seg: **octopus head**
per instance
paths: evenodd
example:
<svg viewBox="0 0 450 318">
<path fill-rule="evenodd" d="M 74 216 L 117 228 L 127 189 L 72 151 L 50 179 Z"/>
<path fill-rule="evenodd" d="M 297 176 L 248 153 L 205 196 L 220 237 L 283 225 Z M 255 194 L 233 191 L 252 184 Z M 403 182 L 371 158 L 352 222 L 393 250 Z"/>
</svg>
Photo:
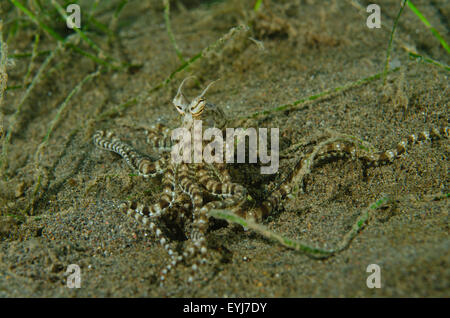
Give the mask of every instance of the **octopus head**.
<svg viewBox="0 0 450 318">
<path fill-rule="evenodd" d="M 185 97 L 182 91 L 183 86 L 188 79 L 192 78 L 192 76 L 184 79 L 180 85 L 177 93 L 173 100 L 173 104 L 175 105 L 176 109 L 183 117 L 183 126 L 189 130 L 192 126 L 194 120 L 200 120 L 201 116 L 204 111 L 206 106 L 212 104 L 207 104 L 206 100 L 204 96 L 210 87 L 214 82 L 210 83 L 203 91 L 201 94 L 190 101 Z"/>
</svg>

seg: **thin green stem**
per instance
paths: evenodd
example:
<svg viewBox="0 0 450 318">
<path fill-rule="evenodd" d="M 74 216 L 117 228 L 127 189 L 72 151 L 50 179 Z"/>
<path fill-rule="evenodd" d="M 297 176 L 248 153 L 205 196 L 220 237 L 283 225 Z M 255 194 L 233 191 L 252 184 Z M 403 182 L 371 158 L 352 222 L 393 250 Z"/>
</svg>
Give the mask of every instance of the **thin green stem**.
<svg viewBox="0 0 450 318">
<path fill-rule="evenodd" d="M 3 125 L 4 125 L 2 106 L 4 95 L 5 90 L 6 92 L 8 76 L 6 67 L 8 58 L 8 53 L 7 44 L 3 40 L 3 23 L 0 18 L 0 142 L 4 137 L 4 129 Z M 1 160 L 0 163 L 1 166 Z"/>
<path fill-rule="evenodd" d="M 437 66 L 446 70 L 446 71 L 450 71 L 450 67 L 440 62 L 427 57 L 421 56 L 421 55 L 410 52 L 409 55 L 411 59 L 414 59 L 420 62 L 424 62 Z"/>
<path fill-rule="evenodd" d="M 444 39 L 435 28 L 431 26 L 429 22 L 414 4 L 409 0 L 406 0 L 407 4 L 410 9 L 415 13 L 426 27 L 430 29 L 431 33 L 436 37 L 447 52 L 448 53 L 450 53 L 450 49 L 448 45 Z"/>
<path fill-rule="evenodd" d="M 7 57 L 14 59 L 16 59 L 23 58 L 32 57 L 34 53 L 33 52 L 31 53 L 21 53 L 11 54 Z M 40 51 L 36 52 L 36 56 L 40 56 L 49 54 L 52 51 L 48 50 L 43 50 L 45 51 Z"/>
<path fill-rule="evenodd" d="M 64 42 L 64 38 L 61 36 L 55 31 L 37 18 L 36 15 L 29 10 L 22 4 L 19 1 L 15 0 L 10 0 L 13 5 L 19 9 L 24 13 L 35 23 L 43 29 L 50 35 L 55 39 L 61 42 Z"/>
<path fill-rule="evenodd" d="M 383 76 L 384 72 L 378 73 L 344 85 L 333 88 L 295 101 L 291 103 L 286 104 L 270 109 L 257 112 L 241 118 L 240 119 L 252 118 L 256 117 L 260 115 L 267 115 L 271 113 L 276 112 L 284 111 L 293 109 L 307 102 L 317 100 L 317 99 L 327 97 L 335 93 L 342 92 L 365 84 L 379 79 Z M 395 68 L 388 71 L 388 73 L 396 72 L 400 68 Z"/>
<path fill-rule="evenodd" d="M 96 72 L 90 74 L 83 78 L 84 79 L 80 82 L 78 84 L 68 95 L 63 102 L 59 107 L 57 113 L 51 122 L 48 129 L 46 134 L 43 140 L 39 146 L 35 156 L 35 158 L 37 161 L 39 152 L 47 145 L 49 137 L 54 129 L 54 128 L 58 122 L 62 112 L 64 111 L 68 103 L 71 99 L 81 88 L 84 84 L 93 78 L 99 75 L 100 71 L 97 70 Z"/>
<path fill-rule="evenodd" d="M 389 69 L 390 53 L 391 55 L 392 46 L 395 30 L 397 26 L 399 20 L 405 6 L 405 4 L 407 0 L 403 0 L 401 4 L 401 7 L 394 21 L 394 24 L 391 33 L 386 55 L 386 59 L 383 74 L 383 85 L 387 84 L 386 83 L 388 70 Z"/>
<path fill-rule="evenodd" d="M 253 6 L 253 11 L 256 12 L 259 10 L 263 2 L 263 0 L 257 0 L 255 3 L 254 8 Z"/>
<path fill-rule="evenodd" d="M 115 34 L 114 32 L 116 31 L 117 27 L 117 22 L 119 18 L 119 16 L 123 9 L 128 3 L 128 0 L 122 0 L 118 5 L 116 9 L 115 10 L 114 14 L 109 26 L 109 29 L 112 30 L 113 34 Z"/>
<path fill-rule="evenodd" d="M 67 39 L 71 37 L 64 38 L 49 26 L 44 23 L 32 12 L 22 4 L 16 0 L 10 0 L 13 5 L 23 12 L 36 24 L 43 29 L 52 37 L 56 40 L 66 45 L 78 53 L 89 58 L 95 62 L 95 63 L 109 67 L 113 69 L 119 69 L 118 65 L 113 65 L 107 61 L 100 58 L 90 53 L 83 50 L 74 44 L 69 42 Z M 80 36 L 92 46 L 93 41 L 88 40 L 84 33 L 78 30 L 81 34 L 77 32 Z M 61 8 L 59 4 L 56 5 Z M 96 47 L 95 43 L 93 47 Z M 64 9 L 63 14 L 65 15 Z M 74 29 L 77 30 L 77 28 Z"/>
<path fill-rule="evenodd" d="M 87 37 L 83 31 L 76 27 L 72 28 L 80 37 L 83 40 L 93 49 L 98 53 L 96 54 L 103 54 L 104 56 L 104 53 L 100 47 L 96 44 L 88 37 Z M 60 15 L 63 21 L 67 21 L 68 17 L 65 11 L 59 4 L 59 3 L 54 0 L 51 0 L 51 4 L 53 5 Z"/>
<path fill-rule="evenodd" d="M 8 148 L 12 134 L 13 129 L 21 112 L 23 106 L 29 95 L 40 79 L 44 71 L 56 55 L 60 48 L 59 44 L 56 49 L 52 51 L 52 52 L 45 60 L 42 64 L 25 92 L 22 96 L 19 102 L 15 108 L 16 109 L 15 113 L 11 116 L 11 123 L 6 135 L 3 141 L 2 152 L 0 163 L 0 175 L 4 175 L 5 169 L 6 169 L 7 161 Z"/>
<path fill-rule="evenodd" d="M 0 108 L 1 106 L 3 101 L 4 93 L 7 87 L 7 82 L 8 76 L 6 67 L 8 58 L 8 50 L 7 45 L 3 40 L 3 34 L 2 30 L 3 28 L 3 24 L 1 20 L 0 21 Z M 2 123 L 4 122 L 0 121 L 0 125 L 4 124 Z M 0 110 L 0 115 L 1 117 L 2 113 Z"/>
<path fill-rule="evenodd" d="M 351 242 L 362 229 L 368 221 L 370 212 L 376 210 L 390 201 L 388 196 L 383 196 L 365 209 L 364 209 L 352 227 L 334 249 L 324 249 L 313 246 L 310 244 L 287 238 L 268 229 L 264 226 L 249 220 L 246 220 L 228 210 L 212 210 L 208 212 L 209 215 L 215 218 L 226 220 L 230 223 L 234 223 L 255 231 L 256 232 L 267 238 L 275 241 L 288 248 L 304 253 L 310 257 L 319 258 L 327 258 L 342 251 L 348 247 Z"/>
<path fill-rule="evenodd" d="M 28 84 L 28 79 L 31 74 L 34 64 L 35 59 L 37 55 L 38 50 L 39 40 L 40 38 L 39 33 L 36 33 L 32 52 L 31 59 L 28 66 L 28 69 L 23 81 L 23 84 L 26 85 Z"/>
<path fill-rule="evenodd" d="M 164 15 L 165 23 L 168 35 L 173 46 L 178 57 L 182 63 L 185 63 L 185 60 L 180 49 L 179 48 L 176 42 L 175 37 L 172 31 L 170 19 L 170 1 L 168 0 L 163 0 L 164 6 Z"/>
<path fill-rule="evenodd" d="M 36 171 L 40 172 L 39 160 L 41 154 L 47 145 L 51 134 L 53 131 L 61 116 L 61 115 L 74 95 L 78 93 L 84 84 L 100 74 L 100 71 L 97 71 L 87 75 L 75 86 L 62 103 L 58 108 L 57 113 L 51 122 L 45 136 L 35 152 L 35 167 Z M 43 177 L 42 173 L 39 173 L 35 183 L 35 187 L 33 191 L 31 202 L 25 212 L 28 213 L 32 210 L 36 201 L 36 197 L 39 190 L 41 186 Z"/>
</svg>

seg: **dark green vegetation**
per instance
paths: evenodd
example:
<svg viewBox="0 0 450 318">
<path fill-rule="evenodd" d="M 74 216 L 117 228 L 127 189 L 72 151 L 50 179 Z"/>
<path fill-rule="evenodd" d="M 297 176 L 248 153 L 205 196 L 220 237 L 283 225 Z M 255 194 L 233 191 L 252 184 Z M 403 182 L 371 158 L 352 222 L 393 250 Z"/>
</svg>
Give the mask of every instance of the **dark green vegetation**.
<svg viewBox="0 0 450 318">
<path fill-rule="evenodd" d="M 306 179 L 306 192 L 286 201 L 286 210 L 252 230 L 301 251 L 297 241 L 310 241 L 328 251 L 342 242 L 342 237 L 351 246 L 339 255 L 320 262 L 266 240 L 253 232 L 230 226 L 211 232 L 211 265 L 204 268 L 205 279 L 190 288 L 185 285 L 185 269 L 180 266 L 164 289 L 155 288 L 158 271 L 164 264 L 164 252 L 144 236 L 145 230 L 117 214 L 113 205 L 129 197 L 151 203 L 159 191 L 158 184 L 132 175 L 116 157 L 96 151 L 89 139 L 97 128 L 112 128 L 134 142 L 134 128 L 147 127 L 158 121 L 174 126 L 178 120 L 170 102 L 181 80 L 190 74 L 198 76 L 192 94 L 208 82 L 221 78 L 207 98 L 220 105 L 243 126 L 280 127 L 284 147 L 327 127 L 363 139 L 382 150 L 393 146 L 404 136 L 432 126 L 448 125 L 448 28 L 449 4 L 387 1 L 382 4 L 382 29 L 369 30 L 365 25 L 367 1 L 299 1 L 37 1 L 14 0 L 1 2 L 0 115 L 0 204 L 2 249 L 0 253 L 0 295 L 159 296 L 286 296 L 429 295 L 448 296 L 448 212 L 448 141 L 416 146 L 405 159 L 383 167 L 366 169 L 356 162 L 340 160 L 321 166 Z M 365 267 L 371 263 L 385 264 L 385 288 L 371 291 L 365 287 Z M 69 263 L 80 263 L 85 274 L 83 288 L 75 291 L 64 288 L 64 271 Z M 71 2 L 82 5 L 82 29 L 74 31 L 66 28 L 64 8 Z M 235 177 L 257 194 L 264 186 L 250 170 Z M 240 224 L 244 221 L 219 210 L 215 216 Z M 370 209 L 372 202 L 385 203 L 383 193 L 390 199 L 383 209 Z M 346 240 L 346 232 L 353 238 L 365 223 L 367 228 L 352 242 Z"/>
</svg>

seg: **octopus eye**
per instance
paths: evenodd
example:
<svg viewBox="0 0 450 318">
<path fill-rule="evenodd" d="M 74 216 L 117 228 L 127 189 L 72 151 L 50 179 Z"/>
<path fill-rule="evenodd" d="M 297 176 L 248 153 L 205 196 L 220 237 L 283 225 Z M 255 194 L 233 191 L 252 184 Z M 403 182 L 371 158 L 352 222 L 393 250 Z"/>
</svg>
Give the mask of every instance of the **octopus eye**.
<svg viewBox="0 0 450 318">
<path fill-rule="evenodd" d="M 184 115 L 184 111 L 182 107 L 177 105 L 175 105 L 176 109 L 180 114 Z"/>
<path fill-rule="evenodd" d="M 206 103 L 205 99 L 201 98 L 195 103 L 191 103 L 194 104 L 190 107 L 190 111 L 192 115 L 192 116 L 196 117 L 201 115 L 204 110 Z"/>
</svg>

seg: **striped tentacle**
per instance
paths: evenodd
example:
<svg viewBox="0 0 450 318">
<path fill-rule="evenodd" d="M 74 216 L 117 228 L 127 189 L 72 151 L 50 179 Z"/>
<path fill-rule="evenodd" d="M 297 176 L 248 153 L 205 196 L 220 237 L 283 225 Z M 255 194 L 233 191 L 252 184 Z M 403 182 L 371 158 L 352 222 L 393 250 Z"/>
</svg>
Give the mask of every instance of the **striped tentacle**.
<svg viewBox="0 0 450 318">
<path fill-rule="evenodd" d="M 199 166 L 198 164 L 180 164 L 177 176 L 178 178 L 181 191 L 189 197 L 191 201 L 193 212 L 193 226 L 190 234 L 191 244 L 188 245 L 182 255 L 183 259 L 192 259 L 198 250 L 206 252 L 206 245 L 205 236 L 206 230 L 198 226 L 198 211 L 203 205 L 203 190 L 194 182 L 191 180 L 195 180 L 194 177 Z M 199 266 L 195 262 L 192 266 L 192 270 L 195 272 Z M 192 282 L 193 278 L 191 275 L 187 281 Z"/>
<path fill-rule="evenodd" d="M 161 245 L 167 252 L 171 260 L 169 264 L 161 271 L 161 275 L 160 277 L 161 281 L 164 281 L 165 277 L 170 270 L 181 260 L 181 256 L 175 251 L 171 248 L 170 243 L 164 236 L 162 231 L 156 224 L 155 220 L 150 213 L 151 208 L 149 208 L 143 204 L 129 203 L 123 203 L 120 207 L 121 211 L 135 219 L 146 227 L 151 233 L 158 240 Z"/>
<path fill-rule="evenodd" d="M 388 163 L 393 161 L 398 158 L 405 153 L 408 147 L 415 144 L 415 143 L 434 140 L 448 138 L 449 134 L 449 127 L 441 127 L 440 129 L 432 128 L 426 131 L 421 131 L 418 135 L 412 134 L 403 139 L 397 144 L 395 148 L 374 154 L 366 153 L 358 157 L 363 160 L 369 163 L 368 164 L 376 166 L 383 163 Z"/>
<path fill-rule="evenodd" d="M 145 218 L 152 218 L 159 217 L 165 213 L 168 209 L 172 207 L 176 199 L 176 195 L 175 168 L 170 164 L 166 169 L 166 171 L 162 179 L 163 191 L 157 203 L 149 206 L 134 202 L 135 201 L 130 201 L 121 206 L 123 207 L 125 213 L 133 217 L 138 221 L 146 222 Z"/>
<path fill-rule="evenodd" d="M 223 163 L 217 163 L 215 164 L 207 164 L 206 167 L 212 176 L 215 176 L 219 181 L 224 183 L 227 182 L 231 182 L 231 177 L 227 168 L 227 164 Z"/>
<path fill-rule="evenodd" d="M 168 240 L 164 237 L 162 232 L 155 224 L 154 220 L 168 213 L 168 211 L 178 211 L 178 208 L 182 208 L 185 206 L 177 204 L 179 200 L 176 196 L 176 182 L 175 177 L 176 171 L 176 167 L 169 165 L 164 176 L 162 181 L 164 190 L 158 202 L 150 206 L 145 205 L 132 202 L 125 203 L 121 205 L 122 211 L 144 225 L 148 225 L 151 231 L 152 231 L 159 242 L 166 251 L 171 259 L 169 263 L 161 272 L 160 278 L 162 283 L 164 281 L 167 274 L 171 269 L 175 267 L 178 262 L 182 260 L 182 256 L 172 249 Z"/>
<path fill-rule="evenodd" d="M 205 235 L 208 225 L 208 212 L 213 209 L 226 209 L 232 207 L 238 207 L 245 201 L 246 195 L 246 189 L 239 184 L 228 182 L 223 183 L 215 180 L 206 172 L 200 173 L 199 182 L 208 192 L 223 197 L 219 200 L 213 201 L 207 203 L 201 207 L 196 209 L 194 213 L 193 228 L 191 236 L 193 245 L 188 250 L 192 253 L 191 258 L 197 251 L 201 256 L 201 258 L 196 260 L 192 266 L 192 274 L 193 276 L 200 264 L 206 262 L 205 256 L 207 252 L 207 248 L 205 239 Z M 192 276 L 189 279 L 192 280 Z"/>
<path fill-rule="evenodd" d="M 191 180 L 195 180 L 195 174 L 198 168 L 199 164 L 180 164 L 177 175 L 179 183 L 181 190 L 191 198 L 192 204 L 194 210 L 202 206 L 203 204 L 203 192 L 201 188 L 194 182 Z"/>
<path fill-rule="evenodd" d="M 141 154 L 131 146 L 123 142 L 112 134 L 111 132 L 97 131 L 93 137 L 94 144 L 100 148 L 114 152 L 122 156 L 129 166 L 135 170 L 140 175 L 144 177 L 152 177 L 164 173 L 167 161 L 164 157 L 152 162 L 148 157 Z"/>
<path fill-rule="evenodd" d="M 413 134 L 409 135 L 398 143 L 395 148 L 376 153 L 361 150 L 353 143 L 339 141 L 324 145 L 324 147 L 318 154 L 315 159 L 316 162 L 327 158 L 348 156 L 354 159 L 357 158 L 364 161 L 369 165 L 376 166 L 386 163 L 390 163 L 405 153 L 408 147 L 418 142 L 447 138 L 449 135 L 449 127 L 441 127 L 440 129 L 432 128 L 427 131 L 423 131 L 417 135 Z M 296 171 L 300 171 L 302 167 L 306 164 L 306 160 L 300 160 L 297 166 L 291 174 L 278 189 L 272 192 L 259 209 L 250 212 L 251 214 L 244 216 L 253 218 L 257 221 L 262 221 L 275 210 L 280 208 L 282 200 L 293 190 L 289 184 Z"/>
<path fill-rule="evenodd" d="M 170 129 L 160 124 L 157 124 L 153 126 L 152 125 L 151 129 L 146 131 L 147 135 L 146 139 L 148 144 L 149 144 L 155 149 L 159 151 L 170 151 L 172 147 L 173 143 L 171 139 Z"/>
<path fill-rule="evenodd" d="M 278 189 L 274 191 L 265 199 L 260 208 L 255 210 L 249 211 L 248 215 L 244 216 L 244 217 L 253 219 L 257 222 L 261 222 L 274 211 L 276 211 L 280 209 L 284 198 L 290 193 L 291 193 L 291 189 L 290 185 L 286 184 L 282 184 Z"/>
<path fill-rule="evenodd" d="M 193 178 L 199 166 L 200 165 L 194 164 L 189 165 L 187 164 L 181 164 L 179 168 L 178 175 L 179 185 L 183 193 L 187 194 L 191 200 L 192 204 L 192 208 L 194 212 L 194 220 L 196 217 L 197 212 L 203 205 L 203 191 L 196 182 L 191 181 L 196 179 Z M 200 233 L 195 235 L 191 235 L 191 239 L 195 239 L 199 237 Z M 188 249 L 189 254 L 194 254 L 194 249 Z"/>
<path fill-rule="evenodd" d="M 407 150 L 407 148 L 418 142 L 421 142 L 439 139 L 448 138 L 449 132 L 449 127 L 443 127 L 439 129 L 433 128 L 426 131 L 422 131 L 418 135 L 412 134 L 403 139 L 397 144 L 395 148 L 375 153 L 360 149 L 353 143 L 347 142 L 335 142 L 326 145 L 316 158 L 317 161 L 325 158 L 348 156 L 362 160 L 371 166 L 377 166 L 381 164 L 389 163 L 402 156 Z"/>
</svg>

